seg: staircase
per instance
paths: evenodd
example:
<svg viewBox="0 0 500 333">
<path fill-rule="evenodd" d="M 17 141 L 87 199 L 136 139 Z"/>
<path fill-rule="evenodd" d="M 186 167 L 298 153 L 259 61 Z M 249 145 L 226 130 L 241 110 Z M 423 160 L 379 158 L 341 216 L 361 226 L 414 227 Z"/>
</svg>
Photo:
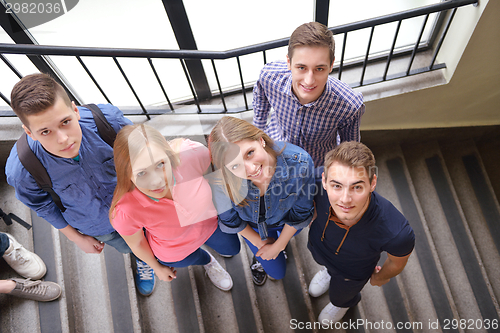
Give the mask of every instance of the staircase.
<svg viewBox="0 0 500 333">
<path fill-rule="evenodd" d="M 48 269 L 46 280 L 57 281 L 64 289 L 59 301 L 44 303 L 28 301 L 0 294 L 0 332 L 168 332 L 177 333 L 210 332 L 270 333 L 293 332 L 500 332 L 500 207 L 498 199 L 500 195 L 500 126 L 478 128 L 362 132 L 362 139 L 375 153 L 378 169 L 377 191 L 392 202 L 408 219 L 416 234 L 416 246 L 404 271 L 382 287 L 364 286 L 360 305 L 349 310 L 341 324 L 315 323 L 321 310 L 329 301 L 327 294 L 317 298 L 308 297 L 307 286 L 319 268 L 307 248 L 307 228 L 292 239 L 287 249 L 288 260 L 286 277 L 280 281 L 267 281 L 261 288 L 253 285 L 250 271 L 251 253 L 243 242 L 240 254 L 231 258 L 223 258 L 209 249 L 232 276 L 234 283 L 232 291 L 224 292 L 213 286 L 200 266 L 178 269 L 177 279 L 170 283 L 158 281 L 154 293 L 149 297 L 140 296 L 135 290 L 130 256 L 121 254 L 109 246 L 99 255 L 85 254 L 65 237 L 15 199 L 13 189 L 2 180 L 0 184 L 0 207 L 7 213 L 12 212 L 34 225 L 29 231 L 17 224 L 9 226 L 0 223 L 0 231 L 11 233 L 23 244 L 43 257 Z M 16 276 L 6 263 L 0 260 L 0 279 Z"/>
</svg>

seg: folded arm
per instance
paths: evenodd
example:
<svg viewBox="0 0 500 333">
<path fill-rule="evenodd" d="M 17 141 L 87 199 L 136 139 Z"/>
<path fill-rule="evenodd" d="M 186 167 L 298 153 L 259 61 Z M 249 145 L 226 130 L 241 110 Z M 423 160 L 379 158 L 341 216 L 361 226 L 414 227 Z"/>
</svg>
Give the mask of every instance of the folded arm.
<svg viewBox="0 0 500 333">
<path fill-rule="evenodd" d="M 277 240 L 272 243 L 268 243 L 263 245 L 255 255 L 260 257 L 265 260 L 271 260 L 276 259 L 281 252 L 285 249 L 288 243 L 297 231 L 298 230 L 289 225 L 285 224 Z"/>
</svg>

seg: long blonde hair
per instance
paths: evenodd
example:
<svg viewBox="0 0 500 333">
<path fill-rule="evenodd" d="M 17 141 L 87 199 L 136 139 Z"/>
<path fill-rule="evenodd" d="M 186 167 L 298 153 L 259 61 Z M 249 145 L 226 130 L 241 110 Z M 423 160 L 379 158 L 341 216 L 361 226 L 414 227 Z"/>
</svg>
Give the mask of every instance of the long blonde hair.
<svg viewBox="0 0 500 333">
<path fill-rule="evenodd" d="M 109 214 L 110 223 L 114 217 L 114 209 L 119 201 L 126 193 L 131 191 L 135 188 L 131 179 L 132 175 L 132 165 L 143 150 L 151 144 L 154 144 L 163 149 L 169 158 L 171 168 L 174 169 L 179 165 L 180 161 L 178 154 L 173 150 L 171 146 L 159 131 L 149 126 L 141 124 L 135 125 L 128 125 L 122 128 L 118 134 L 114 143 L 114 160 L 117 178 L 117 184 L 114 192 Z M 180 145 L 176 142 L 171 142 L 171 144 L 177 147 Z"/>
<path fill-rule="evenodd" d="M 212 130 L 208 140 L 208 146 L 211 156 L 212 162 L 217 169 L 221 170 L 222 176 L 220 182 L 223 186 L 232 202 L 241 206 L 247 205 L 246 195 L 242 194 L 242 179 L 236 176 L 225 166 L 226 160 L 228 154 L 234 154 L 234 143 L 247 139 L 258 141 L 263 139 L 265 143 L 264 150 L 276 160 L 277 156 L 281 153 L 276 151 L 276 146 L 273 140 L 261 130 L 244 120 L 229 116 L 225 116 L 218 121 Z"/>
</svg>

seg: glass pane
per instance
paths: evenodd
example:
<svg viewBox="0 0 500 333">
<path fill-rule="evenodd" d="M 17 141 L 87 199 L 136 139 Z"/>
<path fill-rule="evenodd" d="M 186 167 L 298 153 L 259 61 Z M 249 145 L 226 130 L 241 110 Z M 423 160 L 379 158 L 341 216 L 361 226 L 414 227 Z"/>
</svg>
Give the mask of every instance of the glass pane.
<svg viewBox="0 0 500 333">
<path fill-rule="evenodd" d="M 328 26 L 333 27 L 377 17 L 421 7 L 441 2 L 440 0 L 380 0 L 376 1 L 370 0 L 353 0 L 345 1 L 331 0 L 330 3 Z"/>
<path fill-rule="evenodd" d="M 130 0 L 81 0 L 72 10 L 57 18 L 44 24 L 28 29 L 40 45 L 48 45 L 102 47 L 125 48 L 149 48 L 178 49 L 177 44 L 162 2 L 158 0 L 144 0 L 140 1 Z"/>
<path fill-rule="evenodd" d="M 198 0 L 183 0 L 198 49 L 203 50 L 223 51 L 288 37 L 290 36 L 294 29 L 303 23 L 314 21 L 314 0 L 261 0 L 245 1 L 223 0 L 202 1 Z"/>
<path fill-rule="evenodd" d="M 10 100 L 10 94 L 13 87 L 19 80 L 19 77 L 8 67 L 4 61 L 0 59 L 0 92 L 6 97 Z M 34 66 L 27 56 L 22 55 L 10 54 L 4 54 L 4 56 L 11 64 L 14 67 L 18 70 L 22 76 L 27 75 L 38 72 L 37 68 Z M 13 40 L 9 36 L 3 29 L 0 29 L 0 43 L 14 44 Z M 4 100 L 0 98 L 0 107 L 5 107 L 8 109 L 10 108 Z"/>
<path fill-rule="evenodd" d="M 399 12 L 433 4 L 441 2 L 438 0 L 408 0 L 404 1 L 396 0 L 382 0 L 378 1 L 364 0 L 352 0 L 350 1 L 331 1 L 329 15 L 329 27 L 333 27 Z M 348 36 L 344 61 L 348 62 L 364 58 L 368 45 L 371 28 L 367 28 L 349 33 Z M 391 48 L 397 25 L 397 22 L 376 26 L 370 48 L 370 55 L 386 52 Z M 403 20 L 402 22 L 396 43 L 396 49 L 411 46 L 413 46 L 420 32 L 424 17 Z M 429 17 L 421 42 L 427 41 L 430 36 L 434 20 L 438 16 L 434 14 Z M 336 65 L 340 60 L 344 34 L 335 36 L 336 46 Z"/>
<path fill-rule="evenodd" d="M 219 0 L 208 1 L 190 0 L 183 0 L 197 46 L 199 50 L 224 51 L 289 37 L 296 27 L 302 24 L 314 20 L 314 0 L 287 0 L 275 1 L 261 0 L 249 1 Z M 223 91 L 242 89 L 236 59 L 229 59 L 225 61 L 216 61 L 217 71 Z M 262 52 L 258 54 L 242 56 L 240 60 L 243 72 L 244 83 L 251 83 L 257 80 L 260 70 L 264 64 Z M 203 65 L 212 91 L 219 91 L 210 61 L 204 61 Z M 267 61 L 286 60 L 286 47 L 281 49 L 268 51 L 266 57 Z"/>
</svg>

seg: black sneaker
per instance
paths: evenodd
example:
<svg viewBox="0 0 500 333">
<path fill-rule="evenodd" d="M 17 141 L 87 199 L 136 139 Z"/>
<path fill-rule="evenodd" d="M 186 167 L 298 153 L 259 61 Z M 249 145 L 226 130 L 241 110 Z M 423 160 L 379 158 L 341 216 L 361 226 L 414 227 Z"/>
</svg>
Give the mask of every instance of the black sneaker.
<svg viewBox="0 0 500 333">
<path fill-rule="evenodd" d="M 267 275 L 262 266 L 260 262 L 259 263 L 254 255 L 252 263 L 250 267 L 252 272 L 252 277 L 254 284 L 260 286 L 264 284 L 267 278 Z"/>
</svg>

